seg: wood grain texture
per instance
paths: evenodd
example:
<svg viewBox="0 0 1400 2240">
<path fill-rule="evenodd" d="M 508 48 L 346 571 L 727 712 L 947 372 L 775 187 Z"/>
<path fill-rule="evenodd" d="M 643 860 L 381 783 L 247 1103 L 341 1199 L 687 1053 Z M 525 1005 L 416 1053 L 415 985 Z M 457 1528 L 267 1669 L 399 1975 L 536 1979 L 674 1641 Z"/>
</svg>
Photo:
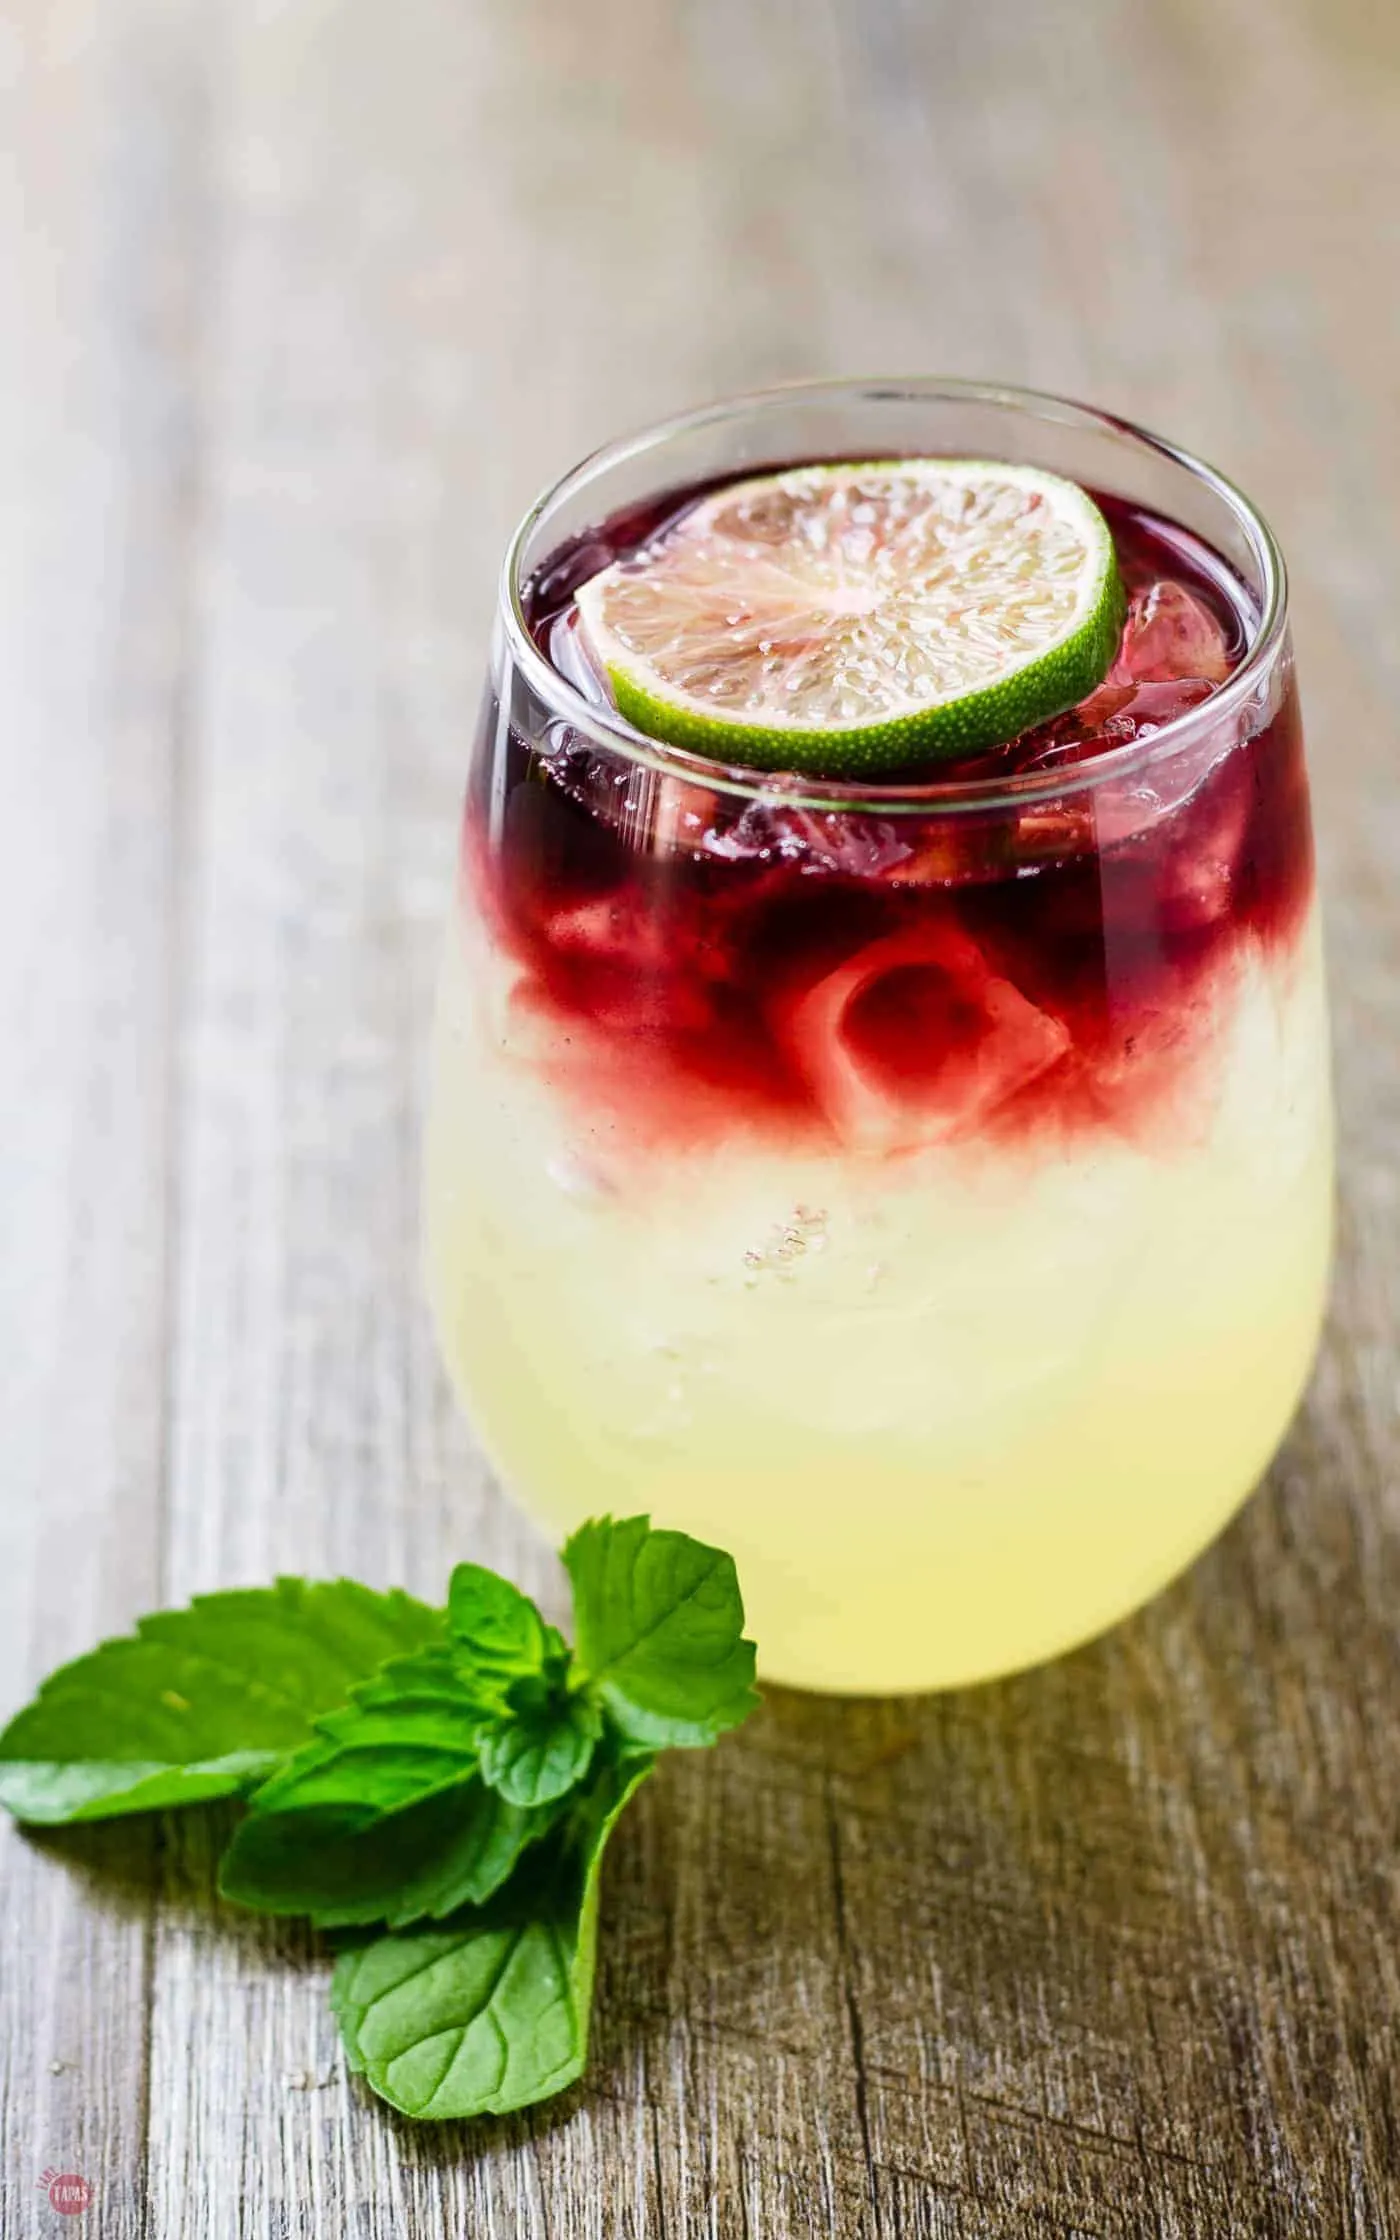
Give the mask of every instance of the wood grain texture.
<svg viewBox="0 0 1400 2240">
<path fill-rule="evenodd" d="M 4 1490 L 0 1510 L 3 1695 L 12 1704 L 37 1672 L 116 1628 L 160 1589 L 173 1237 L 173 1019 L 178 1000 L 177 898 L 193 448 L 189 277 L 197 212 L 189 190 L 198 101 L 184 26 L 156 5 L 107 15 L 81 0 L 65 0 L 6 25 L 0 75 L 8 179 L 20 189 L 0 202 L 0 587 L 0 752 L 4 765 L 0 885 L 0 1046 L 4 1052 L 0 1380 Z M 147 2112 L 153 1829 L 135 1824 L 100 1846 L 70 1842 L 60 1855 L 7 1838 L 0 1880 L 0 2228 L 20 2235 L 54 2219 L 35 2183 L 46 2165 L 103 2175 L 105 2232 L 120 2240 L 144 2231 L 141 2179 Z"/>
<path fill-rule="evenodd" d="M 6 1835 L 0 1886 L 0 2230 L 20 2240 L 62 2229 L 35 2181 L 47 2164 L 89 2176 L 101 2240 L 468 2234 L 479 2240 L 1172 2239 L 1214 2234 L 1391 2240 L 1400 2229 L 1400 1692 L 1396 1367 L 1400 1320 L 1400 792 L 1393 767 L 1400 594 L 1400 19 L 1361 0 L 1071 0 L 970 9 L 947 0 L 513 0 L 4 1 L 0 53 L 7 193 L 0 201 L 0 620 L 2 1153 L 0 1683 L 9 1704 L 49 1665 L 157 1600 L 287 1567 L 435 1587 L 466 1551 L 553 1593 L 550 1563 L 492 1484 L 442 1389 L 418 1295 L 415 1174 L 427 1012 L 497 550 L 532 488 L 604 435 L 684 402 L 763 379 L 878 367 L 997 374 L 1069 390 L 1166 426 L 1258 492 L 1290 550 L 1330 908 L 1343 1124 L 1343 1252 L 1329 1342 L 1306 1411 L 1265 1492 L 1187 1580 L 1108 1640 L 1043 1673 L 953 1699 L 861 1707 L 779 1695 L 745 1735 L 653 1783 L 610 1857 L 595 2059 L 586 2085 L 534 2119 L 415 2130 L 345 2079 L 310 1941 L 222 1912 L 210 1895 L 217 1829 L 197 1821 L 39 1846 Z"/>
</svg>

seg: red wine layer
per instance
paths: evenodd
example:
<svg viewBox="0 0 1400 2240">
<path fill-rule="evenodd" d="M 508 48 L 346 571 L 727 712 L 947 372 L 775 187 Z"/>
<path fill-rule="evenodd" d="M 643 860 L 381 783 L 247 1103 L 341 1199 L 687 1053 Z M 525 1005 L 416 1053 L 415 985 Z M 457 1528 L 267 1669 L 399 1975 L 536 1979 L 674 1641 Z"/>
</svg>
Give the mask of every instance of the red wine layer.
<svg viewBox="0 0 1400 2240">
<path fill-rule="evenodd" d="M 486 709 L 467 812 L 466 866 L 495 937 L 520 970 L 514 997 L 524 1038 L 565 1091 L 595 1105 L 599 1121 L 661 1148 L 719 1138 L 740 1125 L 888 1156 L 963 1137 L 1190 1127 L 1189 1108 L 1238 964 L 1249 954 L 1284 955 L 1306 914 L 1313 878 L 1309 807 L 1296 700 L 1290 680 L 1270 723 L 1248 738 L 1234 715 L 1203 739 L 1127 776 L 1015 806 L 956 813 L 815 812 L 783 801 L 781 781 L 762 801 L 657 774 L 568 731 L 542 751 Z M 1224 563 L 1181 526 L 1104 499 L 1131 602 L 1117 661 L 1089 702 L 991 755 L 939 774 L 982 777 L 1081 764 L 1208 700 L 1242 659 L 1254 621 L 1246 594 Z M 557 554 L 531 584 L 526 610 L 540 646 L 558 657 L 578 583 L 655 533 L 695 492 L 636 509 Z"/>
</svg>

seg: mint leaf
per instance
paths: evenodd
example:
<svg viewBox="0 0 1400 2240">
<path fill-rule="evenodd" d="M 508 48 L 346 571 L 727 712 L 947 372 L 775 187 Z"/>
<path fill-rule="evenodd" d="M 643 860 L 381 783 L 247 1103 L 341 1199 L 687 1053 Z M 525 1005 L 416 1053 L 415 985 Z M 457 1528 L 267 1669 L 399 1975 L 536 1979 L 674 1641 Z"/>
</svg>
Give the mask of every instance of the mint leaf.
<svg viewBox="0 0 1400 2240">
<path fill-rule="evenodd" d="M 482 1686 L 491 1701 L 499 1702 L 513 1681 L 567 1659 L 567 1650 L 557 1630 L 545 1623 L 534 1603 L 509 1581 L 480 1566 L 464 1562 L 454 1569 L 449 1588 L 448 1624 L 464 1673 Z"/>
<path fill-rule="evenodd" d="M 393 1813 L 365 1820 L 352 1807 L 323 1805 L 250 1817 L 242 1823 L 223 1859 L 220 1893 L 237 1904 L 262 1912 L 304 1915 L 324 1929 L 379 1924 L 395 1929 L 456 1912 L 462 1905 L 484 1901 L 508 1879 L 526 1847 L 545 1833 L 555 1815 L 548 1809 L 531 1811 L 509 1804 L 479 1780 L 475 1778 L 428 1794 Z"/>
<path fill-rule="evenodd" d="M 524 1807 L 542 1806 L 563 1797 L 583 1780 L 602 1730 L 601 1710 L 592 1700 L 567 1689 L 570 1652 L 556 1629 L 546 1624 L 533 1602 L 511 1584 L 479 1566 L 464 1563 L 454 1570 L 449 1597 L 449 1624 L 460 1677 L 489 1713 L 476 1732 L 482 1778 L 506 1801 Z"/>
<path fill-rule="evenodd" d="M 382 1594 L 347 1580 L 316 1584 L 285 1577 L 269 1588 L 234 1590 L 195 1598 L 189 1607 L 140 1619 L 133 1635 L 114 1640 L 56 1671 L 0 1736 L 0 1802 L 22 1821 L 51 1824 L 187 1805 L 245 1789 L 308 1739 L 314 1718 L 342 1701 L 350 1688 L 391 1656 L 442 1636 L 442 1616 L 398 1590 Z"/>
<path fill-rule="evenodd" d="M 557 1695 L 540 1682 L 527 1677 L 510 1692 L 511 1717 L 480 1727 L 477 1737 L 482 1778 L 503 1798 L 519 1806 L 539 1806 L 563 1797 L 583 1780 L 603 1730 L 602 1710 L 589 1698 L 581 1694 Z"/>
<path fill-rule="evenodd" d="M 509 1876 L 522 1852 L 551 1826 L 555 1813 L 527 1808 L 545 1799 L 500 1797 L 482 1779 L 476 1742 L 481 1706 L 461 1678 L 449 1648 L 439 1646 L 386 1664 L 376 1677 L 354 1691 L 347 1706 L 319 1720 L 315 1737 L 258 1789 L 224 1857 L 219 1884 L 225 1897 L 256 1910 L 307 1915 L 322 1928 L 376 1922 L 401 1925 L 486 1899 Z"/>
<path fill-rule="evenodd" d="M 619 1730 L 628 1739 L 649 1748 L 703 1746 L 745 1718 L 756 1703 L 754 1644 L 742 1638 L 743 1608 L 733 1558 L 676 1531 L 652 1529 L 646 1517 L 588 1522 L 568 1541 L 562 1556 L 573 1587 L 577 1669 L 594 1686 Z"/>
<path fill-rule="evenodd" d="M 605 1768 L 585 1804 L 576 1804 L 555 1838 L 527 1858 L 506 1891 L 490 1905 L 439 1932 L 383 1937 L 340 1958 L 330 1994 L 350 2063 L 387 2102 L 411 2117 L 441 2119 L 504 2113 L 548 2097 L 579 2077 L 585 2065 L 595 1964 L 599 1874 L 603 1850 L 621 1812 L 651 1768 L 651 1760 L 633 1759 Z"/>
</svg>

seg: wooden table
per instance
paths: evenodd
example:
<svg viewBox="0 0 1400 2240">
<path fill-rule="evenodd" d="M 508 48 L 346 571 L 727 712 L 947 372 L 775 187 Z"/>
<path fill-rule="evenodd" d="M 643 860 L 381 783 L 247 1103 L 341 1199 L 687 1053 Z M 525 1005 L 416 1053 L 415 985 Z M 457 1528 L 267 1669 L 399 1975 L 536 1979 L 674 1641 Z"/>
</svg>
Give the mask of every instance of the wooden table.
<svg viewBox="0 0 1400 2240">
<path fill-rule="evenodd" d="M 860 1706 L 778 1695 L 741 1740 L 663 1771 L 613 1853 L 593 2071 L 561 2108 L 493 2127 L 414 2129 L 345 2080 L 312 1940 L 224 1913 L 211 1898 L 212 1831 L 197 1819 L 5 1846 L 0 1892 L 0 2226 L 8 2240 L 65 2230 L 37 2182 L 47 2166 L 87 2176 L 101 2240 L 885 2236 L 1394 2236 L 1399 2230 L 1400 1507 L 1396 1403 L 1400 1249 L 1400 809 L 1393 710 L 1400 696 L 1400 15 L 1376 0 L 1069 0 L 981 7 L 931 0 L 8 0 L 0 19 L 4 186 L 0 207 L 0 1050 L 4 1051 L 0 1702 L 146 1607 L 283 1568 L 440 1588 L 452 1559 L 471 1553 L 550 1591 L 550 1562 L 490 1481 L 444 1391 L 419 1298 L 414 1200 L 426 1023 L 497 550 L 533 487 L 603 436 L 689 400 L 775 378 L 848 369 L 982 371 L 1076 393 L 1166 426 L 1260 495 L 1290 549 L 1331 919 L 1343 1123 L 1344 1241 L 1331 1333 L 1309 1404 L 1265 1491 L 1190 1578 L 1105 1642 L 1045 1672 L 955 1699 Z"/>
</svg>

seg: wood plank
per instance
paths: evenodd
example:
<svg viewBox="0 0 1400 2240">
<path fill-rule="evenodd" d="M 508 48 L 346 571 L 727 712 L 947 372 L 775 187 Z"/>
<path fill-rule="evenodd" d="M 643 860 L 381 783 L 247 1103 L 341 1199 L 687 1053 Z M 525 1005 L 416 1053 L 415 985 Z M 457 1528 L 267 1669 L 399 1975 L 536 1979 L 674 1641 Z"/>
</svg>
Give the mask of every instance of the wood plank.
<svg viewBox="0 0 1400 2240">
<path fill-rule="evenodd" d="M 143 0 L 111 9 L 58 0 L 9 11 L 0 48 L 0 122 L 16 191 L 0 202 L 0 744 L 6 812 L 0 844 L 0 1044 L 7 1057 L 0 1121 L 0 1315 L 5 1471 L 0 1521 L 0 1701 L 15 1704 L 46 1669 L 159 1601 L 170 1196 L 169 1123 L 179 985 L 180 740 L 191 541 L 200 63 L 183 16 Z M 0 2227 L 15 2239 L 52 2230 L 56 2216 L 38 2182 L 47 2167 L 86 2177 L 110 2240 L 141 2233 L 152 1828 L 137 1824 L 106 1839 L 27 1844 L 6 1827 L 0 1876 Z"/>
</svg>

